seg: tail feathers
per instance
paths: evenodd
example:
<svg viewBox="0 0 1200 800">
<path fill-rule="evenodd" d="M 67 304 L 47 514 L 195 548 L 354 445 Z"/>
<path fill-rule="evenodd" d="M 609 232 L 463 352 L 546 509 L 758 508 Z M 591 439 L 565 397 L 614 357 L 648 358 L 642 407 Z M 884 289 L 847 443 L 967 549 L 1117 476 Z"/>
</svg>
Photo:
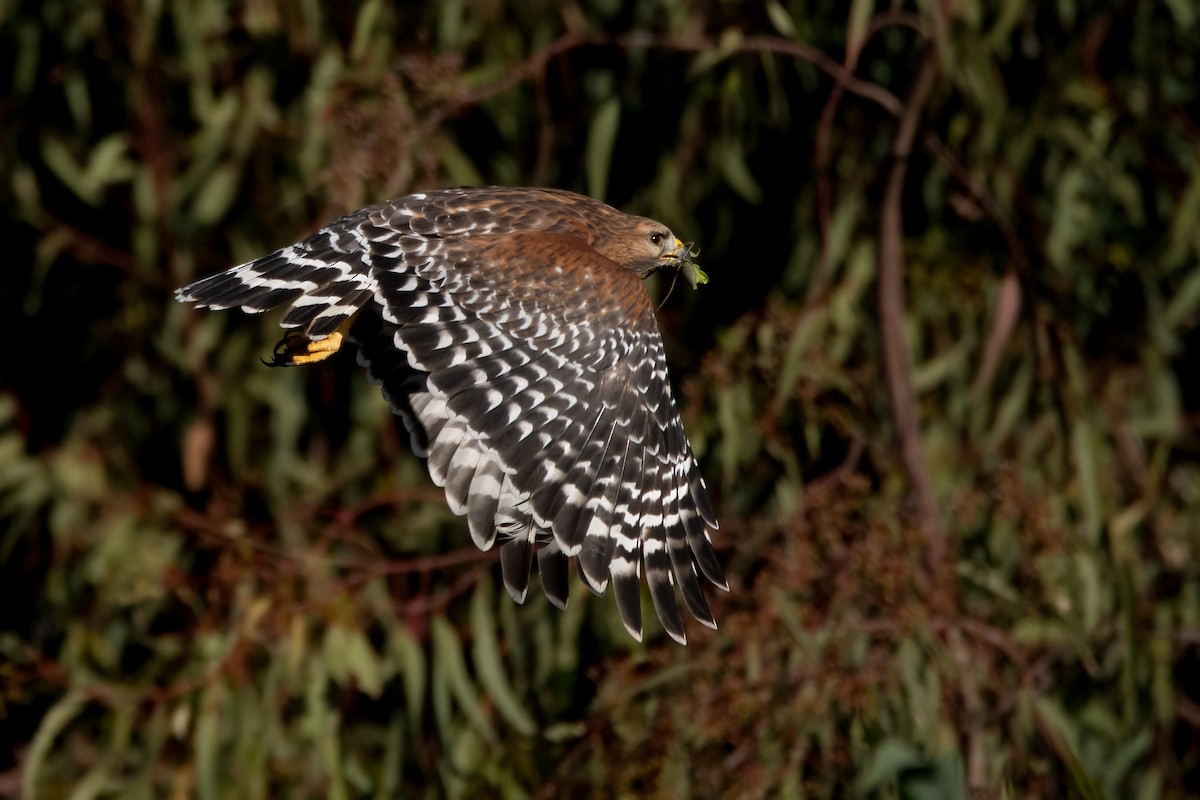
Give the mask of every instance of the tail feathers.
<svg viewBox="0 0 1200 800">
<path fill-rule="evenodd" d="M 176 291 L 176 300 L 197 304 L 201 308 L 220 310 L 238 308 L 247 313 L 255 314 L 289 305 L 280 321 L 281 327 L 300 330 L 311 339 L 323 339 L 338 329 L 374 296 L 375 283 L 362 252 L 339 252 L 327 247 L 321 251 L 312 250 L 310 240 L 277 251 L 267 256 L 195 282 Z"/>
</svg>

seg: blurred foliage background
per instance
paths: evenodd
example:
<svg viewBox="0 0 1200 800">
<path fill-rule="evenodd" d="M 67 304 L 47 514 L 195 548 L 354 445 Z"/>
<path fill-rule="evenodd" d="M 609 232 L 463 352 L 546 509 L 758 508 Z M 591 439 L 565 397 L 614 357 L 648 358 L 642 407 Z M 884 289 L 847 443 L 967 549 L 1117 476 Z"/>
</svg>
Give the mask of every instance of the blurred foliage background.
<svg viewBox="0 0 1200 800">
<path fill-rule="evenodd" d="M 0 748 L 0 796 L 57 797 L 982 797 L 1176 798 L 1200 793 L 1200 20 L 1193 2 L 788 0 L 441 2 L 0 1 L 1 316 L 11 325 L 0 364 Z M 693 630 L 687 649 L 652 630 L 640 646 L 623 635 L 611 601 L 576 587 L 565 614 L 535 594 L 519 608 L 499 588 L 493 556 L 476 552 L 349 354 L 305 371 L 260 367 L 279 333 L 272 319 L 194 312 L 172 301 L 172 288 L 290 243 L 348 210 L 426 187 L 483 183 L 563 186 L 660 219 L 701 246 L 710 286 L 669 295 L 660 314 L 686 425 L 716 498 L 731 593 L 713 598 L 721 631 Z"/>
</svg>

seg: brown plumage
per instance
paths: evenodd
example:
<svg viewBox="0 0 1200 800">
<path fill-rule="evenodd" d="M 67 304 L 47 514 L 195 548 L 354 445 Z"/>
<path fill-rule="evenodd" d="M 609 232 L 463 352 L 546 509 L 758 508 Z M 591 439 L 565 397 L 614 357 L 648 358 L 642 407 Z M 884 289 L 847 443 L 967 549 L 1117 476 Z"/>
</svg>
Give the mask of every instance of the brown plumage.
<svg viewBox="0 0 1200 800">
<path fill-rule="evenodd" d="M 214 309 L 239 307 L 250 314 L 285 306 L 280 324 L 291 332 L 276 361 L 291 365 L 320 360 L 339 348 L 343 324 L 355 317 L 349 336 L 360 344 L 359 358 L 412 435 L 413 445 L 456 514 L 466 515 L 472 538 L 485 551 L 500 538 L 503 581 L 515 600 L 524 601 L 535 551 L 545 593 L 560 608 L 567 604 L 567 559 L 576 557 L 583 582 L 599 594 L 612 582 L 622 620 L 632 636 L 641 639 L 640 575 L 643 568 L 657 614 L 673 639 L 687 643 L 673 588 L 678 585 L 690 613 L 707 626 L 716 628 L 697 578 L 727 588 L 708 536 L 716 518 L 671 396 L 662 342 L 642 278 L 659 269 L 677 269 L 692 283 L 705 280 L 686 247 L 664 225 L 558 189 L 484 188 L 439 190 L 407 196 L 345 216 L 299 243 L 178 290 L 177 299 Z"/>
</svg>

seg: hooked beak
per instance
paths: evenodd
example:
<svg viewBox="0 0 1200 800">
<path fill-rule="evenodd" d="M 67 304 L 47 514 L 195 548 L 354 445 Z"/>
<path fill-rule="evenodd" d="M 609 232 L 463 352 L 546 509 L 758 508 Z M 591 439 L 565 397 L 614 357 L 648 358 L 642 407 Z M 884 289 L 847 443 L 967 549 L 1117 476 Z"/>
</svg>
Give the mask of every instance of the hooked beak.
<svg viewBox="0 0 1200 800">
<path fill-rule="evenodd" d="M 685 281 L 694 289 L 700 284 L 708 283 L 708 275 L 700 269 L 693 259 L 699 254 L 699 249 L 692 243 L 684 243 L 676 237 L 675 242 L 676 247 L 673 251 L 662 256 L 661 259 L 681 273 Z"/>
</svg>

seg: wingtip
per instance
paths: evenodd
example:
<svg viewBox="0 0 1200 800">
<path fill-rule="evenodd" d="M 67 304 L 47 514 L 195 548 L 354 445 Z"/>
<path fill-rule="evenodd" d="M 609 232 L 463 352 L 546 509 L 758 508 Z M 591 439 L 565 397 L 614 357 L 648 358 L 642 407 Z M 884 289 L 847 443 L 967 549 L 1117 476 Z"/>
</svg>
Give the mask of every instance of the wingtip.
<svg viewBox="0 0 1200 800">
<path fill-rule="evenodd" d="M 667 629 L 668 635 L 676 642 L 682 646 L 687 646 L 687 639 L 686 632 L 682 631 L 677 632 Z"/>
<path fill-rule="evenodd" d="M 602 596 L 605 594 L 609 581 L 606 576 L 603 581 L 597 581 L 592 577 L 589 576 L 581 560 L 578 564 L 577 574 L 587 589 L 593 594 L 597 596 Z"/>
<path fill-rule="evenodd" d="M 512 599 L 518 604 L 523 604 L 528 594 L 528 586 L 523 588 L 519 588 L 506 581 L 504 582 L 505 588 Z"/>
</svg>

